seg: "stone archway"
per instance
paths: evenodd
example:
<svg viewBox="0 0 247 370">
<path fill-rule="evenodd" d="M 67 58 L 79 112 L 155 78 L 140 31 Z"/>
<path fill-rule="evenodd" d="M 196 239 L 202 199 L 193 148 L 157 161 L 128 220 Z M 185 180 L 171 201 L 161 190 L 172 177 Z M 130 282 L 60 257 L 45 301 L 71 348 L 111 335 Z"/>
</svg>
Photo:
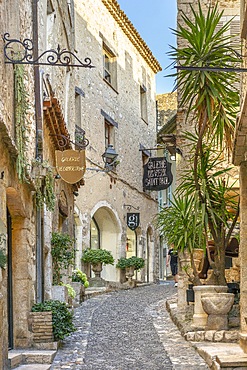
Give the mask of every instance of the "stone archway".
<svg viewBox="0 0 247 370">
<path fill-rule="evenodd" d="M 101 206 L 94 211 L 91 217 L 96 223 L 98 228 L 99 240 L 98 247 L 111 251 L 115 261 L 116 262 L 120 255 L 121 243 L 121 231 L 120 222 L 116 213 L 110 208 L 106 206 Z M 115 266 L 109 265 L 104 266 L 101 275 L 102 278 L 108 281 L 118 281 L 118 272 Z"/>
</svg>

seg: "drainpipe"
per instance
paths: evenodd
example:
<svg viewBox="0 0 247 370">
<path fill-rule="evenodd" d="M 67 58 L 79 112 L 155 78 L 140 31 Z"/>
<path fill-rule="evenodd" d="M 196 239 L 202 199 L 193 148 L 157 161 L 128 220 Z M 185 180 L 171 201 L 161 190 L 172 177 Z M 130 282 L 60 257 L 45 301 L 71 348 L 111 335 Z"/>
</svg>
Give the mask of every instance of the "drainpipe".
<svg viewBox="0 0 247 370">
<path fill-rule="evenodd" d="M 35 105 L 36 136 L 36 159 L 43 160 L 43 140 L 42 117 L 41 88 L 40 79 L 40 75 L 39 66 L 35 65 L 34 68 L 34 83 Z M 42 215 L 40 209 L 36 209 L 36 299 L 37 303 L 43 302 L 43 264 L 42 262 L 43 258 L 42 247 L 43 243 L 42 220 Z M 38 44 L 38 0 L 33 0 L 32 3 L 33 27 L 33 52 L 34 60 L 38 58 L 39 49 Z"/>
</svg>

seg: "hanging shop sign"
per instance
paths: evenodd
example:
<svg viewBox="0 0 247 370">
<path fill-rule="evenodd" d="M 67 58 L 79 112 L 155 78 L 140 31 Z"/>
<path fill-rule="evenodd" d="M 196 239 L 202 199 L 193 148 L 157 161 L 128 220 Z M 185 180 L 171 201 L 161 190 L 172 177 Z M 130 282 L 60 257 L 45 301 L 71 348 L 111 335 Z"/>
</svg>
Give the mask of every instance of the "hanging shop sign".
<svg viewBox="0 0 247 370">
<path fill-rule="evenodd" d="M 85 150 L 76 150 L 68 149 L 70 150 L 58 151 L 58 149 L 55 153 L 56 157 L 56 168 L 58 173 L 65 182 L 71 184 L 75 184 L 83 178 L 86 168 L 85 154 Z"/>
<path fill-rule="evenodd" d="M 140 213 L 127 213 L 127 225 L 130 229 L 134 231 L 139 225 L 140 221 Z"/>
<path fill-rule="evenodd" d="M 149 159 L 148 163 L 144 165 L 143 186 L 144 190 L 155 190 L 157 191 L 166 189 L 171 185 L 173 180 L 173 176 L 171 170 L 171 163 L 167 162 L 167 160 L 163 157 L 152 157 L 154 158 L 149 158 Z"/>
</svg>

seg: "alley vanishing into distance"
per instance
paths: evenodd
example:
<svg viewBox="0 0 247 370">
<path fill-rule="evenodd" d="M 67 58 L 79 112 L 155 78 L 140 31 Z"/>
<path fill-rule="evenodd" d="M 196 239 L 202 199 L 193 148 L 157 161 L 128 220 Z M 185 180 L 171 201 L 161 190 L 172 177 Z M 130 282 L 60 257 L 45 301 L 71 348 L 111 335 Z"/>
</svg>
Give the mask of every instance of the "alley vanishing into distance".
<svg viewBox="0 0 247 370">
<path fill-rule="evenodd" d="M 84 302 L 75 311 L 75 322 L 77 331 L 64 340 L 63 347 L 59 349 L 51 369 L 113 370 L 182 370 L 189 369 L 193 370 L 208 369 L 208 367 L 189 342 L 186 342 L 172 321 L 165 307 L 165 300 L 176 293 L 176 289 L 171 281 L 162 284 L 140 287 L 135 289 L 125 290 L 99 295 Z"/>
</svg>

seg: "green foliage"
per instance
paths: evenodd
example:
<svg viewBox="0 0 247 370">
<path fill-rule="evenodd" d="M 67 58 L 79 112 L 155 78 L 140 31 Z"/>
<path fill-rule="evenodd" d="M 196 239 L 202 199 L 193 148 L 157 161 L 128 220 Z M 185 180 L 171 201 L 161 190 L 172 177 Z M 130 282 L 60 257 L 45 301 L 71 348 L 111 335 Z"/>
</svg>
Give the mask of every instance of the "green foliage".
<svg viewBox="0 0 247 370">
<path fill-rule="evenodd" d="M 0 267 L 4 269 L 5 269 L 7 261 L 7 259 L 6 252 L 2 249 L 0 249 Z"/>
<path fill-rule="evenodd" d="M 81 271 L 81 270 L 77 268 L 72 271 L 72 282 L 79 282 L 87 288 L 89 287 L 89 283 L 87 279 L 87 275 Z"/>
<path fill-rule="evenodd" d="M 114 259 L 110 251 L 103 249 L 93 249 L 87 248 L 89 249 L 84 250 L 82 256 L 82 261 L 87 263 L 96 264 L 100 262 L 104 264 L 105 265 L 109 264 L 113 265 L 114 263 Z"/>
<path fill-rule="evenodd" d="M 4 269 L 5 269 L 7 261 L 6 249 L 3 247 L 1 248 L 0 249 L 0 267 Z M 6 235 L 3 233 L 1 233 L 0 236 L 0 245 L 1 245 L 5 244 L 6 240 Z"/>
<path fill-rule="evenodd" d="M 208 8 L 206 15 L 198 2 L 199 10 L 197 13 L 190 5 L 192 19 L 188 18 L 186 14 L 182 13 L 183 25 L 179 24 L 174 32 L 180 40 L 183 47 L 172 47 L 170 54 L 175 63 L 183 67 L 175 74 L 180 92 L 181 104 L 195 124 L 195 134 L 185 133 L 186 143 L 191 144 L 189 169 L 185 171 L 177 194 L 182 198 L 191 197 L 192 207 L 198 207 L 201 225 L 203 227 L 206 240 L 213 239 L 215 247 L 214 259 L 208 254 L 209 261 L 213 271 L 211 283 L 225 285 L 225 251 L 238 218 L 239 210 L 236 193 L 229 181 L 229 168 L 225 169 L 221 162 L 225 154 L 231 152 L 236 118 L 239 108 L 239 92 L 237 88 L 238 77 L 236 73 L 225 69 L 239 66 L 240 61 L 234 49 L 233 36 L 230 31 L 231 19 L 223 25 L 219 26 L 223 12 L 218 11 L 218 4 Z M 223 71 L 215 70 L 208 71 L 207 67 L 214 68 L 220 67 Z M 190 67 L 200 67 L 199 71 Z"/>
<path fill-rule="evenodd" d="M 69 266 L 74 265 L 75 254 L 74 245 L 74 239 L 72 239 L 70 235 L 57 232 L 53 232 L 51 240 L 51 252 L 53 263 L 53 285 L 59 285 L 61 281 L 62 276 L 61 271 L 63 269 L 68 269 Z"/>
<path fill-rule="evenodd" d="M 139 270 L 145 266 L 145 261 L 144 259 L 140 257 L 133 256 L 129 258 L 122 257 L 119 259 L 116 265 L 116 267 L 120 269 L 124 269 L 128 267 L 134 266 L 135 271 L 136 270 Z"/>
<path fill-rule="evenodd" d="M 76 296 L 76 292 L 73 287 L 69 284 L 66 284 L 62 283 L 59 285 L 64 286 L 66 286 L 68 290 L 68 294 L 71 298 L 75 298 Z"/>
<path fill-rule="evenodd" d="M 53 332 L 55 341 L 61 340 L 68 335 L 76 330 L 73 324 L 73 313 L 67 308 L 65 303 L 57 300 L 51 300 L 49 301 L 45 301 L 41 303 L 34 304 L 31 311 L 34 312 L 45 312 L 50 311 L 52 312 Z"/>
<path fill-rule="evenodd" d="M 203 236 L 203 224 L 201 220 L 202 211 L 201 213 L 199 202 L 193 196 L 186 194 L 184 196 L 174 195 L 174 200 L 172 201 L 170 206 L 162 208 L 156 218 L 156 222 L 161 234 L 169 245 L 174 244 L 175 249 L 183 251 L 186 247 L 190 252 L 195 248 L 205 248 L 205 239 Z"/>
<path fill-rule="evenodd" d="M 207 117 L 204 132 L 208 137 L 211 142 L 215 139 L 215 145 L 222 147 L 225 143 L 228 147 L 231 147 L 231 142 L 234 132 L 236 117 L 239 107 L 239 92 L 237 87 L 238 77 L 236 72 L 212 71 L 204 70 L 203 67 L 217 67 L 226 68 L 239 66 L 240 61 L 234 49 L 237 45 L 232 45 L 233 36 L 230 32 L 231 20 L 218 27 L 224 12 L 219 12 L 217 3 L 214 7 L 209 7 L 205 16 L 199 1 L 199 9 L 198 13 L 190 6 L 193 19 L 188 18 L 183 12 L 181 16 L 186 26 L 178 25 L 178 29 L 173 31 L 178 38 L 182 39 L 186 46 L 177 48 L 173 46 L 171 52 L 169 53 L 175 64 L 185 67 L 201 67 L 201 71 L 188 69 L 180 70 L 173 75 L 177 78 L 177 85 L 182 92 L 181 101 L 181 105 L 186 106 L 188 112 L 193 112 L 198 121 L 199 132 L 202 128 L 206 112 Z"/>
<path fill-rule="evenodd" d="M 33 162 L 33 165 L 40 170 L 45 169 L 46 173 L 43 180 L 41 175 L 36 177 L 36 202 L 37 208 L 42 208 L 45 202 L 48 211 L 54 211 L 56 198 L 54 192 L 54 176 L 52 168 L 46 161 L 42 162 L 37 160 Z"/>
<path fill-rule="evenodd" d="M 24 182 L 28 183 L 29 181 L 26 176 L 26 170 L 28 165 L 27 160 L 28 140 L 27 125 L 26 120 L 29 107 L 29 97 L 25 83 L 26 73 L 24 65 L 16 64 L 14 67 L 14 73 L 15 95 L 15 123 L 16 143 L 18 150 L 18 154 L 16 164 L 18 177 L 20 182 Z"/>
</svg>

